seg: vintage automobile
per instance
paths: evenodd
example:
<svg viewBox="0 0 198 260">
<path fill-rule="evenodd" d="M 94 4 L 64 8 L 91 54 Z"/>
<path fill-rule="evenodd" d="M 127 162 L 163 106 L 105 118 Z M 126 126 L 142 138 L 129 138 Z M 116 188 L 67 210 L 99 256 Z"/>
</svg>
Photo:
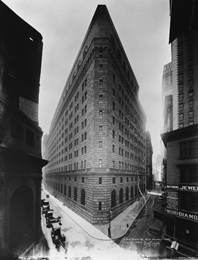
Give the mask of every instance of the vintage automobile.
<svg viewBox="0 0 198 260">
<path fill-rule="evenodd" d="M 54 246 L 58 249 L 60 249 L 61 245 L 64 249 L 65 248 L 65 244 L 66 238 L 64 234 L 61 234 L 61 228 L 59 224 L 57 223 L 52 223 L 52 227 L 51 232 L 52 242 L 56 245 Z"/>
<path fill-rule="evenodd" d="M 41 199 L 41 207 L 46 206 L 50 205 L 49 204 L 49 201 L 45 201 L 45 199 Z"/>
<path fill-rule="evenodd" d="M 43 205 L 42 208 L 42 214 L 45 215 L 46 215 L 46 211 L 47 213 L 50 209 L 50 206 L 48 205 Z"/>
<path fill-rule="evenodd" d="M 51 228 L 52 227 L 52 223 L 59 223 L 59 225 L 62 225 L 61 221 L 61 217 L 60 216 L 58 217 L 54 217 L 53 214 L 53 210 L 48 210 L 50 211 L 46 211 L 45 216 L 46 220 L 46 224 L 47 228 Z"/>
<path fill-rule="evenodd" d="M 52 217 L 54 218 L 48 218 L 46 221 L 46 227 L 48 228 L 52 228 L 52 224 L 54 223 L 58 223 L 61 227 L 62 223 L 61 222 L 61 217 L 56 217 L 58 218 Z"/>
</svg>

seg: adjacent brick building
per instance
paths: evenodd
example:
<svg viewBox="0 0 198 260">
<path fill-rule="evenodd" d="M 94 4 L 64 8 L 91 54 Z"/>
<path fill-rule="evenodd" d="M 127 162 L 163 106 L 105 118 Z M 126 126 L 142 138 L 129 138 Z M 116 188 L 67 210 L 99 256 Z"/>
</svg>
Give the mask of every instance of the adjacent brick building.
<svg viewBox="0 0 198 260">
<path fill-rule="evenodd" d="M 46 188 L 74 211 L 92 223 L 107 223 L 109 219 L 109 211 L 112 219 L 140 196 L 139 188 L 144 193 L 146 186 L 145 157 L 146 117 L 138 98 L 139 86 L 107 9 L 105 5 L 99 5 L 91 22 L 63 91 L 61 98 L 52 121 L 45 150 L 46 158 L 49 162 L 45 177 Z"/>
<path fill-rule="evenodd" d="M 170 32 L 170 42 L 172 46 L 173 86 L 173 127 L 172 131 L 162 134 L 162 138 L 167 150 L 167 160 L 164 160 L 165 172 L 166 176 L 165 180 L 166 190 L 166 234 L 172 241 L 176 240 L 179 244 L 178 250 L 188 256 L 198 256 L 198 165 L 198 73 L 198 5 L 198 1 L 178 1 L 174 0 L 170 2 L 171 17 Z"/>
<path fill-rule="evenodd" d="M 42 131 L 38 124 L 38 101 L 42 51 L 42 36 L 34 29 L 24 21 L 11 10 L 0 0 L 0 258 L 12 259 L 12 257 L 23 255 L 37 243 L 41 234 L 40 221 L 41 216 L 40 209 L 42 167 L 47 164 L 41 157 L 41 143 Z"/>
</svg>

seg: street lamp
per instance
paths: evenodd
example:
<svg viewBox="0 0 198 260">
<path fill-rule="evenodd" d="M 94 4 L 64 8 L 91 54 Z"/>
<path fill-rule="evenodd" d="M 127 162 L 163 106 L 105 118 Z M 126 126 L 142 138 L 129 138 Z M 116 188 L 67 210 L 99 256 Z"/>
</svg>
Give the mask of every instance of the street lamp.
<svg viewBox="0 0 198 260">
<path fill-rule="evenodd" d="M 111 238 L 111 215 L 112 211 L 109 211 L 109 222 L 108 233 L 108 237 Z"/>
</svg>

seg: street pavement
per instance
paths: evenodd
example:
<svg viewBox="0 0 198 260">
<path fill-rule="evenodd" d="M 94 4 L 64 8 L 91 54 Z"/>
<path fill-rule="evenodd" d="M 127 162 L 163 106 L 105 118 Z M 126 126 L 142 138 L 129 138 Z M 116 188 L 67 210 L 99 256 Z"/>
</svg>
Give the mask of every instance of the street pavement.
<svg viewBox="0 0 198 260">
<path fill-rule="evenodd" d="M 45 190 L 43 190 L 42 198 L 46 198 L 46 194 L 49 194 L 50 198 L 49 197 L 50 206 L 54 211 L 54 217 L 61 216 L 62 224 L 61 228 L 62 232 L 66 237 L 66 247 L 58 252 L 53 244 L 51 240 L 50 229 L 46 229 L 45 218 L 42 216 L 42 230 L 48 242 L 48 247 L 50 248 L 47 253 L 40 252 L 36 256 L 46 256 L 52 259 L 74 259 L 78 260 L 83 259 L 95 260 L 103 258 L 104 260 L 108 259 L 117 260 L 127 259 L 138 260 L 143 258 L 138 253 L 135 247 L 133 249 L 129 248 L 122 248 L 114 242 L 126 234 L 138 215 L 145 203 L 148 199 L 149 195 L 135 202 L 115 218 L 111 222 L 111 238 L 107 237 L 109 225 L 96 225 L 94 226 L 82 218 L 67 207 L 61 202 Z"/>
</svg>

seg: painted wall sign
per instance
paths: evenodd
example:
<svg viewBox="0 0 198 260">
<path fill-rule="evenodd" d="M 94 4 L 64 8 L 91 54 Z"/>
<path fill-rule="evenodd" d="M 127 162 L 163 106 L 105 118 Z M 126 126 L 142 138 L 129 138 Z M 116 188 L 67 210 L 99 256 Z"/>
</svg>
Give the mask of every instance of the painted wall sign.
<svg viewBox="0 0 198 260">
<path fill-rule="evenodd" d="M 198 186 L 193 186 L 189 185 L 191 186 L 187 185 L 189 186 L 185 185 L 179 185 L 179 190 L 193 191 L 198 191 Z"/>
<path fill-rule="evenodd" d="M 167 185 L 167 187 L 166 185 L 167 189 L 178 189 L 180 187 L 177 185 Z"/>
<path fill-rule="evenodd" d="M 178 192 L 171 190 L 167 190 L 167 201 L 166 199 L 167 205 L 167 209 L 176 210 L 178 210 Z"/>
<path fill-rule="evenodd" d="M 173 210 L 169 209 L 166 210 L 167 214 L 174 215 L 178 217 L 190 220 L 197 222 L 198 222 L 198 215 L 196 214 L 192 214 L 188 212 L 180 211 Z"/>
</svg>

